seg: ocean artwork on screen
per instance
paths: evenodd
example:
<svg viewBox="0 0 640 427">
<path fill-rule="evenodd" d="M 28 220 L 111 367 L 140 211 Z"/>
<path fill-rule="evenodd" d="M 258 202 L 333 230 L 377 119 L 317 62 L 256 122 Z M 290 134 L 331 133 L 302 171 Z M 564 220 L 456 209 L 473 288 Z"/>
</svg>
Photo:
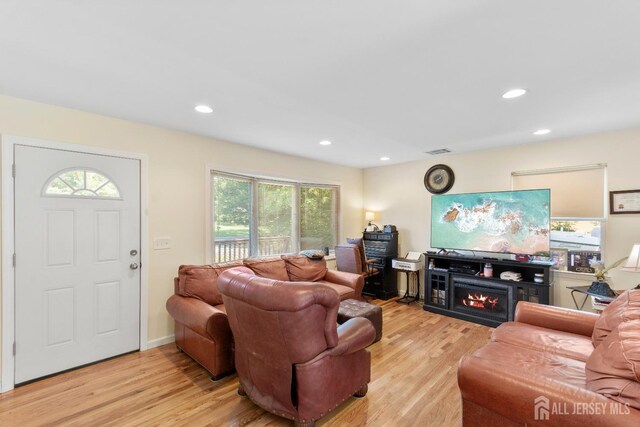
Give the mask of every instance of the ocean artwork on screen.
<svg viewBox="0 0 640 427">
<path fill-rule="evenodd" d="M 549 251 L 550 211 L 550 189 L 533 190 L 434 195 L 431 200 L 431 247 L 436 248 L 548 256 Z"/>
</svg>

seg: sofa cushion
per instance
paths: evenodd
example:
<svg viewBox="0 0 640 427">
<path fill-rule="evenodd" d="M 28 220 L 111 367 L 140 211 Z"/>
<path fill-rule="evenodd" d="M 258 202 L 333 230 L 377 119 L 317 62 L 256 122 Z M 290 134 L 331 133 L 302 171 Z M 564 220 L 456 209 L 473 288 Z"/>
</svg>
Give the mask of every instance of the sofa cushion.
<svg viewBox="0 0 640 427">
<path fill-rule="evenodd" d="M 222 297 L 218 290 L 216 283 L 218 277 L 221 272 L 227 269 L 235 267 L 242 266 L 242 260 L 228 262 L 209 265 L 183 265 L 179 267 L 178 277 L 179 281 L 178 290 L 180 295 L 199 299 L 209 304 L 214 306 L 222 303 Z"/>
<path fill-rule="evenodd" d="M 280 257 L 272 257 L 268 258 L 248 258 L 243 261 L 244 265 L 252 270 L 256 275 L 274 280 L 289 281 L 289 275 L 288 277 L 285 261 Z"/>
<path fill-rule="evenodd" d="M 346 299 L 355 298 L 355 290 L 347 286 L 334 283 L 322 280 L 316 282 L 330 287 L 336 291 L 340 296 L 340 300 L 343 301 Z"/>
<path fill-rule="evenodd" d="M 587 389 L 602 394 L 624 404 L 627 404 L 633 408 L 640 409 L 640 320 L 623 321 L 607 336 L 593 352 L 586 365 Z"/>
<path fill-rule="evenodd" d="M 511 381 L 518 382 L 526 380 L 543 384 L 552 379 L 556 383 L 565 386 L 583 388 L 586 380 L 585 373 L 585 362 L 542 351 L 533 351 L 529 349 L 502 342 L 489 342 L 482 347 L 464 358 L 468 361 L 474 360 L 478 366 L 482 365 L 486 366 L 482 381 L 499 390 L 503 384 L 506 388 Z M 487 380 L 499 371 L 499 382 L 497 376 L 495 383 Z"/>
<path fill-rule="evenodd" d="M 501 325 L 492 332 L 492 341 L 508 343 L 514 345 L 532 350 L 543 351 L 581 361 L 586 362 L 594 349 L 591 339 L 588 337 L 567 332 L 559 331 L 554 330 L 519 322 L 508 322 Z"/>
<path fill-rule="evenodd" d="M 464 424 L 479 426 L 571 426 L 575 427 L 584 426 L 634 426 L 638 418 L 609 398 L 586 389 L 585 363 L 580 361 L 541 351 L 535 351 L 505 343 L 489 342 L 474 353 L 463 356 L 458 365 L 458 380 L 463 402 Z M 547 400 L 551 412 L 552 406 L 561 410 L 557 413 L 550 413 L 549 421 L 539 421 L 534 418 L 542 398 Z M 468 419 L 465 407 L 469 401 L 485 409 L 486 419 Z M 599 412 L 578 411 L 588 406 L 608 409 L 612 404 L 617 407 L 604 416 Z M 620 415 L 611 414 L 616 409 L 620 409 Z"/>
<path fill-rule="evenodd" d="M 285 261 L 287 274 L 290 281 L 305 281 L 314 282 L 323 279 L 327 270 L 325 258 L 319 259 L 311 259 L 305 256 L 297 255 L 283 255 L 282 258 Z"/>
<path fill-rule="evenodd" d="M 631 320 L 636 320 L 640 319 L 640 290 L 629 290 L 620 295 L 605 308 L 600 317 L 595 323 L 592 338 L 594 346 L 598 346 L 607 335 L 618 326 L 621 322 Z"/>
</svg>

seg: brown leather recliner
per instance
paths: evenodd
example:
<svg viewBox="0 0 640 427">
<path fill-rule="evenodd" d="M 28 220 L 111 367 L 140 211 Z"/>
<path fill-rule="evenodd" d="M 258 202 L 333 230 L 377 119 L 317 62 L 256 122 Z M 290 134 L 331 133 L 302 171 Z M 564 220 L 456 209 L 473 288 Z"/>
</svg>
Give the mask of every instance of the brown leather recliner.
<svg viewBox="0 0 640 427">
<path fill-rule="evenodd" d="M 296 426 L 309 426 L 351 396 L 365 396 L 370 378 L 370 353 L 364 348 L 375 339 L 375 331 L 370 321 L 362 318 L 351 319 L 337 328 L 336 322 L 340 299 L 336 291 L 324 285 L 305 282 L 285 282 L 259 277 L 244 266 L 224 271 L 218 278 L 218 289 L 222 294 L 235 343 L 235 361 L 240 383 L 238 394 L 246 394 L 257 404 L 269 412 L 293 420 Z"/>
</svg>

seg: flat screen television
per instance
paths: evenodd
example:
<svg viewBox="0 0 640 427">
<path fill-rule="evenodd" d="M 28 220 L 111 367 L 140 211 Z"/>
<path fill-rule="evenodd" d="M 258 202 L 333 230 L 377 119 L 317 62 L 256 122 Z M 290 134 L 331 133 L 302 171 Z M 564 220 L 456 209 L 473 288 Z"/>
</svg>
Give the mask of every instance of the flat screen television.
<svg viewBox="0 0 640 427">
<path fill-rule="evenodd" d="M 441 249 L 548 256 L 550 245 L 550 189 L 545 189 L 531 190 L 433 195 L 431 201 L 431 247 Z"/>
</svg>

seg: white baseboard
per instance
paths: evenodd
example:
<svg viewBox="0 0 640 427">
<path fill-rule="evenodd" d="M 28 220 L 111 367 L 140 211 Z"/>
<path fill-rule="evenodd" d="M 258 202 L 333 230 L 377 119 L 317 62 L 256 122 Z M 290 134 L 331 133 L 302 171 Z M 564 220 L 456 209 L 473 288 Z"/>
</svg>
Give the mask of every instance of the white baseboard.
<svg viewBox="0 0 640 427">
<path fill-rule="evenodd" d="M 174 335 L 169 335 L 171 336 L 167 336 L 148 341 L 147 345 L 147 349 L 149 349 L 153 348 L 167 344 L 172 343 L 176 340 Z"/>
</svg>

